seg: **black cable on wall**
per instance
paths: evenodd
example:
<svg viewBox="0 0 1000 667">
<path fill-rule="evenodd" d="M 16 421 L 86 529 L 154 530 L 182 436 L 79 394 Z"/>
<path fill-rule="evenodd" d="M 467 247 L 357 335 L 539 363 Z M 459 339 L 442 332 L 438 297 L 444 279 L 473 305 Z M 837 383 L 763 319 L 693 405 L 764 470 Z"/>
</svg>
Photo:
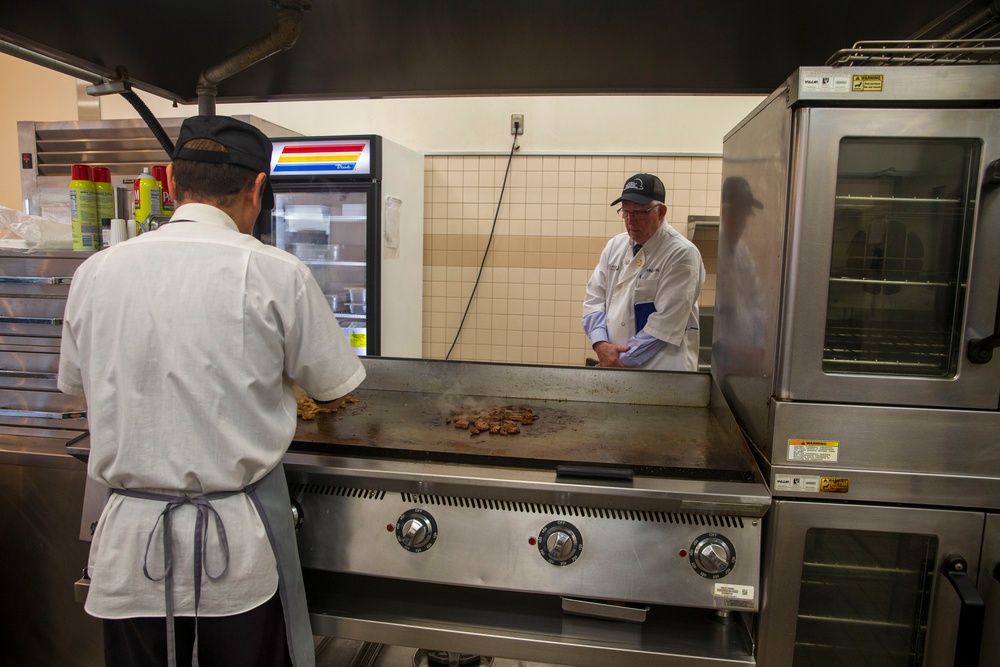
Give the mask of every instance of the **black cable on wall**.
<svg viewBox="0 0 1000 667">
<path fill-rule="evenodd" d="M 445 360 L 448 360 L 456 345 L 463 328 L 464 324 L 479 284 L 494 235 L 511 163 L 513 155 L 517 147 L 517 141 L 518 133 L 515 133 L 514 139 L 510 151 L 503 181 L 497 204 L 495 213 L 487 245 L 484 251 L 478 274 L 457 331 L 450 348 L 445 356 Z"/>
</svg>

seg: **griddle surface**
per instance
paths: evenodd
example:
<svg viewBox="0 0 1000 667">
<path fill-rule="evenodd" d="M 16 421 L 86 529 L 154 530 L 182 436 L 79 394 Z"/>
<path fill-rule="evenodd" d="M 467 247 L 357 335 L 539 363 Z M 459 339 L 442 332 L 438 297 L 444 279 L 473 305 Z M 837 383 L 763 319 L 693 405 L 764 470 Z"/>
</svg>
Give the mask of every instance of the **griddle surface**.
<svg viewBox="0 0 1000 667">
<path fill-rule="evenodd" d="M 347 404 L 336 413 L 322 413 L 314 420 L 300 420 L 292 451 L 437 462 L 543 469 L 552 469 L 561 464 L 628 469 L 639 475 L 740 482 L 753 482 L 753 470 L 742 452 L 742 444 L 731 439 L 708 408 L 631 405 L 570 401 L 505 399 L 493 397 L 459 397 L 436 394 L 359 389 L 351 394 L 359 402 Z M 520 434 L 504 436 L 484 432 L 474 436 L 445 421 L 456 412 L 472 407 L 493 408 L 508 405 L 527 405 L 536 415 L 535 424 L 522 426 Z"/>
</svg>

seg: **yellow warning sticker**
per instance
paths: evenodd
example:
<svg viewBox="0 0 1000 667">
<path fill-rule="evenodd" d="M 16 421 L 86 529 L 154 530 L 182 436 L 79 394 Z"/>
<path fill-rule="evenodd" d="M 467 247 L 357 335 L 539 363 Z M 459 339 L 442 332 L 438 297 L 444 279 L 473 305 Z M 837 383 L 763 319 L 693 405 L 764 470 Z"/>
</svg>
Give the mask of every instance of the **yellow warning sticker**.
<svg viewBox="0 0 1000 667">
<path fill-rule="evenodd" d="M 788 444 L 787 457 L 789 461 L 812 462 L 837 462 L 839 453 L 839 441 L 828 441 L 797 439 L 789 439 Z"/>
<path fill-rule="evenodd" d="M 884 75 L 878 74 L 855 74 L 852 78 L 852 92 L 883 92 Z"/>
<path fill-rule="evenodd" d="M 849 478 L 838 478 L 822 477 L 820 481 L 820 492 L 835 493 L 847 493 L 849 489 Z"/>
</svg>

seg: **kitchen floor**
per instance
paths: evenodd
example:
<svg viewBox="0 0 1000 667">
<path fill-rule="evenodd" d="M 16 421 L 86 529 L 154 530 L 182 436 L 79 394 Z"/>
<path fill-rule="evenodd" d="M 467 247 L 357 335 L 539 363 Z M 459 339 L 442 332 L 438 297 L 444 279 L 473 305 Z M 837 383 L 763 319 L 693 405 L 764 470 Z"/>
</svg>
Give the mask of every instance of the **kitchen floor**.
<svg viewBox="0 0 1000 667">
<path fill-rule="evenodd" d="M 448 662 L 449 656 L 411 647 L 394 646 L 327 637 L 322 638 L 316 637 L 316 667 L 435 667 L 453 665 L 464 667 L 557 667 L 546 663 L 530 662 L 512 659 L 472 656 L 464 654 L 451 656 L 453 662 Z"/>
</svg>

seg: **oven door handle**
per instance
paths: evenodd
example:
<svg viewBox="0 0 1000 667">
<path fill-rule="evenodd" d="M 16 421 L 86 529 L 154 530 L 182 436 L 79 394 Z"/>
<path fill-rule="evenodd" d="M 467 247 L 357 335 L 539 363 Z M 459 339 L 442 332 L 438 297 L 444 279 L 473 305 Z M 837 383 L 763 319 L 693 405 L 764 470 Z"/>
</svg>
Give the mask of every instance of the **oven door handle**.
<svg viewBox="0 0 1000 667">
<path fill-rule="evenodd" d="M 997 321 L 995 323 L 993 334 L 984 338 L 968 340 L 967 357 L 970 362 L 976 364 L 985 364 L 991 361 L 994 349 L 1000 344 L 1000 303 L 998 303 Z M 1000 158 L 990 163 L 985 171 L 980 198 L 988 191 L 1000 186 Z"/>
<path fill-rule="evenodd" d="M 946 557 L 943 564 L 943 573 L 951 584 L 960 598 L 961 606 L 954 660 L 954 665 L 978 665 L 982 640 L 985 612 L 985 603 L 975 584 L 968 575 L 968 563 L 962 556 L 952 554 Z"/>
<path fill-rule="evenodd" d="M 1000 331 L 995 331 L 993 334 L 985 338 L 969 340 L 967 348 L 967 357 L 970 362 L 976 364 L 985 364 L 990 362 L 993 355 L 993 351 L 1000 343 Z"/>
</svg>

